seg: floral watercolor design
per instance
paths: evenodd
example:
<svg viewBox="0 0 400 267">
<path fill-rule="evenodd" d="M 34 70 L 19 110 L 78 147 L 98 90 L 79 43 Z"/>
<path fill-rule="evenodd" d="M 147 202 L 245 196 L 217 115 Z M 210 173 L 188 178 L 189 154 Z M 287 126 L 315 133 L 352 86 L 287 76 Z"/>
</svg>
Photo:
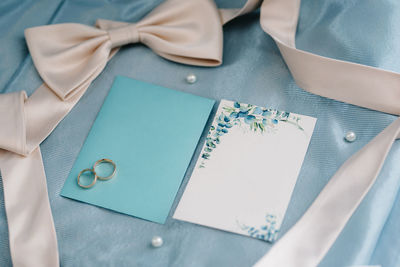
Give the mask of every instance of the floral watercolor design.
<svg viewBox="0 0 400 267">
<path fill-rule="evenodd" d="M 272 242 L 276 240 L 279 231 L 280 230 L 276 228 L 276 217 L 275 215 L 267 214 L 265 218 L 265 224 L 258 228 L 241 224 L 237 222 L 241 230 L 245 231 L 250 236 L 254 238 L 260 239 L 265 241 Z"/>
<path fill-rule="evenodd" d="M 237 125 L 239 126 L 246 125 L 251 131 L 264 133 L 265 132 L 276 132 L 277 125 L 281 122 L 292 124 L 300 130 L 305 131 L 299 124 L 300 118 L 291 114 L 291 113 L 279 111 L 274 109 L 269 109 L 263 108 L 249 104 L 245 104 L 236 102 L 230 106 L 226 105 L 222 107 L 222 111 L 216 115 L 214 122 L 209 131 L 206 139 L 206 143 L 201 156 L 202 161 L 198 168 L 205 168 L 205 160 L 209 159 L 213 150 L 221 142 L 220 137 L 229 132 L 229 129 Z"/>
</svg>

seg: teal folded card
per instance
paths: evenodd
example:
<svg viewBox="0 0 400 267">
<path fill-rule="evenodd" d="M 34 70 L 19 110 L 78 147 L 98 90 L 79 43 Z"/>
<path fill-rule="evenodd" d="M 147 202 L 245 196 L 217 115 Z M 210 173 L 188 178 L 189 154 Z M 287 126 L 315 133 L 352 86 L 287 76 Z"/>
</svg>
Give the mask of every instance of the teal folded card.
<svg viewBox="0 0 400 267">
<path fill-rule="evenodd" d="M 214 100 L 209 99 L 120 76 L 118 75 L 95 121 L 64 185 L 61 195 L 73 199 L 144 219 L 164 224 L 175 197 L 213 106 Z M 117 173 L 113 179 L 106 181 L 99 180 L 92 188 L 86 189 L 79 187 L 77 183 L 77 177 L 80 171 L 86 168 L 91 168 L 96 161 L 103 158 L 112 159 L 117 164 Z"/>
</svg>

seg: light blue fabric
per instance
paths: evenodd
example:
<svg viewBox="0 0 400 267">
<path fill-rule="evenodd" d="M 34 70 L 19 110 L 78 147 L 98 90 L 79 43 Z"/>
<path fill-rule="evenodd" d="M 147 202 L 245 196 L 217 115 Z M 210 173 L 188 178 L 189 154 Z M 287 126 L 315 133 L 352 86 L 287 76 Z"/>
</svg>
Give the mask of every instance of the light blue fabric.
<svg viewBox="0 0 400 267">
<path fill-rule="evenodd" d="M 214 100 L 174 90 L 121 76 L 117 76 L 91 129 L 66 181 L 61 192 L 62 196 L 88 203 L 133 216 L 163 224 L 167 218 L 172 205 L 185 173 L 214 104 Z M 91 168 L 95 161 L 103 158 L 112 159 L 117 165 L 117 172 L 114 177 L 106 182 L 98 181 L 92 188 L 88 189 L 81 188 L 77 183 L 77 176 L 84 169 Z M 113 172 L 111 168 L 102 175 L 101 165 L 95 168 L 99 176 L 108 176 Z M 87 185 L 92 183 L 93 174 L 88 181 L 81 181 Z"/>
<path fill-rule="evenodd" d="M 60 0 L 23 1 L 22 1 L 5 0 L 0 2 L 0 45 L 1 43 L 0 54 L 1 61 L 0 68 L 0 77 L 1 91 L 17 70 L 19 65 L 24 61 L 28 52 L 25 44 L 23 32 L 25 28 L 35 26 L 46 24 L 52 22 L 52 17 L 57 11 L 57 9 L 61 7 Z"/>
<path fill-rule="evenodd" d="M 224 27 L 224 64 L 216 68 L 193 67 L 170 62 L 161 58 L 142 45 L 131 45 L 123 48 L 108 64 L 104 72 L 96 79 L 78 104 L 41 145 L 47 177 L 49 193 L 59 244 L 61 266 L 122 266 L 233 267 L 252 266 L 272 245 L 261 241 L 172 219 L 170 214 L 165 225 L 160 225 L 63 198 L 59 194 L 65 180 L 115 76 L 122 75 L 219 100 L 223 98 L 272 107 L 317 117 L 318 122 L 281 230 L 283 234 L 297 221 L 341 164 L 394 120 L 394 116 L 338 102 L 310 94 L 296 86 L 273 40 L 263 32 L 259 24 L 259 14 L 255 12 L 233 21 Z M 366 1 L 327 0 L 323 1 L 303 0 L 301 10 L 297 38 L 299 48 L 326 56 L 357 62 L 400 72 L 400 27 L 400 2 L 396 0 Z M 0 3 L 1 55 L 7 55 L 0 63 L 0 92 L 9 92 L 23 89 L 31 93 L 41 82 L 23 45 L 21 35 L 24 27 L 45 23 L 51 18 L 51 23 L 74 22 L 93 24 L 97 18 L 137 21 L 161 1 L 138 0 L 132 1 L 114 0 L 65 0 L 58 5 L 42 0 L 30 6 L 31 0 L 14 0 Z M 395 144 L 376 183 L 320 265 L 324 267 L 349 266 L 363 264 L 380 264 L 385 267 L 400 266 L 400 232 L 397 227 L 400 220 L 400 197 L 398 193 L 400 184 L 400 146 Z M 11 266 L 5 213 L 3 204 L 0 210 L 0 266 Z M 157 250 L 149 246 L 153 235 L 162 235 L 165 245 Z M 343 136 L 347 130 L 355 131 L 358 137 L 355 143 L 344 143 Z M 244 1 L 217 1 L 220 7 L 239 7 Z M 172 210 L 176 207 L 194 164 L 193 159 Z M 184 80 L 188 73 L 196 73 L 198 83 L 189 86 Z M 13 25 L 23 15 L 24 25 Z M 41 11 L 32 12 L 37 5 L 41 5 Z M 194 158 L 199 155 L 201 146 L 198 146 Z M 4 197 L 0 194 L 1 204 Z"/>
</svg>

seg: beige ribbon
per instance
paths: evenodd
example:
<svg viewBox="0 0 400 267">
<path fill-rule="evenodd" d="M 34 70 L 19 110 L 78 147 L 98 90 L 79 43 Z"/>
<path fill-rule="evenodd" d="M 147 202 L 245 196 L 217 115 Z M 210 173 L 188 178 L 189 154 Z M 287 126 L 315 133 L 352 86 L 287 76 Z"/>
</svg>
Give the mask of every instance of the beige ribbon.
<svg viewBox="0 0 400 267">
<path fill-rule="evenodd" d="M 342 165 L 302 217 L 270 250 L 265 256 L 256 263 L 253 267 L 310 267 L 317 266 L 327 253 L 354 212 L 374 183 L 395 140 L 400 138 L 400 117 Z M 400 115 L 400 74 L 364 65 L 324 57 L 297 49 L 295 45 L 295 37 L 300 7 L 300 0 L 264 0 L 261 5 L 260 22 L 263 30 L 274 39 L 297 85 L 307 91 L 322 96 L 383 112 Z M 257 7 L 261 0 L 248 0 L 242 9 L 228 12 L 222 16 L 228 21 L 240 15 L 250 12 L 252 7 Z"/>
<path fill-rule="evenodd" d="M 5 204 L 9 228 L 10 248 L 14 266 L 59 266 L 56 236 L 47 194 L 46 181 L 39 145 L 51 132 L 82 96 L 90 84 L 101 72 L 110 58 L 116 53 L 119 46 L 130 43 L 140 42 L 147 45 L 156 53 L 168 59 L 181 63 L 205 66 L 215 66 L 221 64 L 222 48 L 222 32 L 221 25 L 258 7 L 260 0 L 249 0 L 242 9 L 217 11 L 214 3 L 208 0 L 194 0 L 188 1 L 170 0 L 163 3 L 142 20 L 135 24 L 106 21 L 98 21 L 98 28 L 75 24 L 63 24 L 31 28 L 26 31 L 26 38 L 33 61 L 44 82 L 28 99 L 24 92 L 0 95 L 0 125 L 7 125 L 0 133 L 0 167 L 3 179 Z M 399 136 L 400 120 L 391 125 L 342 166 L 301 219 L 271 250 L 256 266 L 316 266 L 325 255 L 375 180 L 394 140 Z M 384 112 L 400 114 L 396 104 L 399 98 L 399 74 L 357 64 L 331 59 L 296 49 L 295 38 L 300 0 L 265 0 L 261 7 L 261 24 L 264 30 L 274 38 L 297 84 L 309 92 Z"/>
<path fill-rule="evenodd" d="M 68 113 L 84 93 L 90 84 L 101 72 L 110 58 L 116 53 L 119 46 L 126 44 L 140 42 L 146 45 L 162 57 L 181 63 L 205 66 L 215 66 L 221 64 L 222 52 L 222 26 L 218 11 L 213 0 L 193 0 L 189 1 L 169 0 L 159 6 L 143 19 L 135 24 L 122 23 L 102 20 L 97 23 L 98 28 L 77 24 L 62 24 L 38 27 L 27 29 L 25 33 L 27 44 L 35 65 L 44 82 L 29 98 L 22 92 L 0 95 L 0 125 L 6 126 L 0 130 L 0 166 L 3 182 L 6 214 L 8 222 L 11 257 L 14 267 L 31 266 L 50 267 L 59 266 L 56 234 L 49 204 L 45 175 L 39 145 Z"/>
<path fill-rule="evenodd" d="M 330 180 L 311 206 L 302 217 L 271 249 L 254 267 L 287 267 L 291 266 L 302 267 L 308 267 L 317 266 L 326 254 L 375 181 L 380 171 L 393 142 L 399 137 L 400 127 L 400 119 L 397 119 L 362 149 L 345 162 Z M 341 101 L 368 108 L 398 115 L 400 111 L 400 74 L 354 63 L 332 59 L 296 49 L 295 44 L 295 37 L 301 0 L 265 0 L 261 7 L 261 26 L 275 41 L 297 85 L 309 92 Z"/>
</svg>

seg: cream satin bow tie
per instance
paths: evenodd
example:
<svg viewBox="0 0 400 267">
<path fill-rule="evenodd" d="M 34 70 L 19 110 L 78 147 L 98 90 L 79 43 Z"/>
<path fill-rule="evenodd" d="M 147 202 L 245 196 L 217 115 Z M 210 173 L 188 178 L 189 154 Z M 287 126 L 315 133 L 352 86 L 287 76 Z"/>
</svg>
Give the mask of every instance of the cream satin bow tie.
<svg viewBox="0 0 400 267">
<path fill-rule="evenodd" d="M 107 62 L 120 46 L 139 42 L 146 45 L 159 55 L 170 60 L 181 63 L 202 66 L 216 66 L 222 64 L 222 27 L 220 18 L 214 3 L 208 0 L 182 1 L 173 0 L 164 2 L 139 22 L 133 24 L 103 20 L 98 20 L 97 28 L 73 23 L 50 25 L 30 28 L 25 31 L 25 35 L 28 47 L 36 68 L 44 81 L 61 99 L 67 99 L 77 92 L 81 86 L 95 78 L 104 68 Z"/>
</svg>

